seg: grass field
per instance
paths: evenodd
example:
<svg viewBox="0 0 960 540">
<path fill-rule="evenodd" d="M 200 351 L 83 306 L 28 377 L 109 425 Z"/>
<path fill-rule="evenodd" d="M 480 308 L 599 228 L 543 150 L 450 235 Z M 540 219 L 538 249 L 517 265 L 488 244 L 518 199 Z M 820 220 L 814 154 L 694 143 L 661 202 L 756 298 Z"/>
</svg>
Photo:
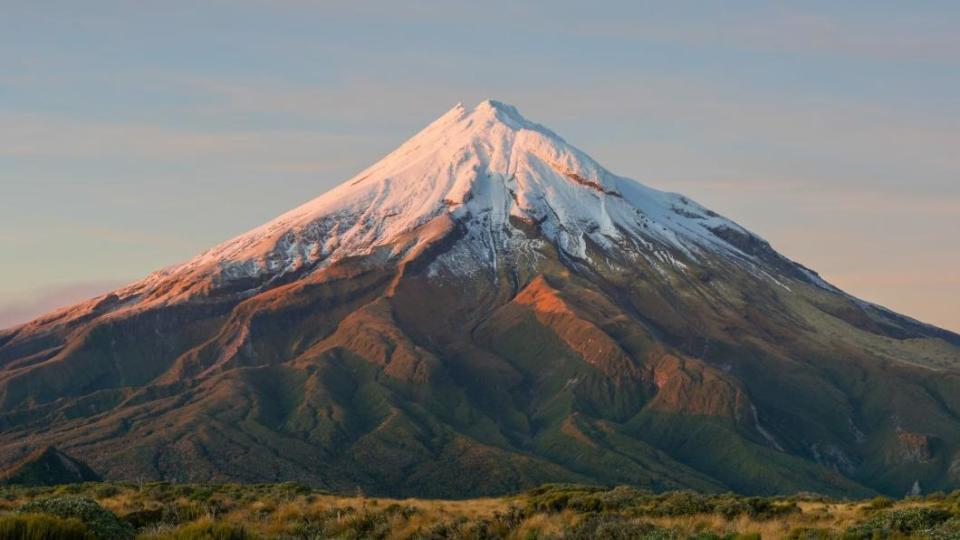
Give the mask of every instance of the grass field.
<svg viewBox="0 0 960 540">
<path fill-rule="evenodd" d="M 181 485 L 149 482 L 142 485 L 88 483 L 45 488 L 0 487 L 0 540 L 13 539 L 129 538 L 152 539 L 240 539 L 265 538 L 316 539 L 326 538 L 435 539 L 447 538 L 504 539 L 665 539 L 682 538 L 711 539 L 932 538 L 939 539 L 960 538 L 960 492 L 894 501 L 882 498 L 864 501 L 836 501 L 814 495 L 768 498 L 676 492 L 657 494 L 621 487 L 611 489 L 553 484 L 510 497 L 461 500 L 390 499 L 327 494 L 295 484 L 255 485 Z"/>
</svg>

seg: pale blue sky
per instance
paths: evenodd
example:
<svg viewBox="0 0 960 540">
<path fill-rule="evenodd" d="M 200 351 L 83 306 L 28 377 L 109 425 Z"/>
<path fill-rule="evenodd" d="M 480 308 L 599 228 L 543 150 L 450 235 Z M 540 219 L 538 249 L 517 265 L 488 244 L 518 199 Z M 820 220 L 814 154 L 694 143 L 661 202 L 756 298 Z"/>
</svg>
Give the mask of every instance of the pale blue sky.
<svg viewBox="0 0 960 540">
<path fill-rule="evenodd" d="M 781 252 L 813 268 L 850 292 L 929 322 L 960 331 L 960 5 L 956 2 L 525 2 L 418 2 L 196 1 L 191 2 L 0 0 L 0 327 L 187 258 L 319 194 L 374 161 L 460 100 L 469 105 L 488 97 L 515 104 L 525 116 L 552 128 L 614 171 L 662 189 L 683 192 L 764 236 Z"/>
</svg>

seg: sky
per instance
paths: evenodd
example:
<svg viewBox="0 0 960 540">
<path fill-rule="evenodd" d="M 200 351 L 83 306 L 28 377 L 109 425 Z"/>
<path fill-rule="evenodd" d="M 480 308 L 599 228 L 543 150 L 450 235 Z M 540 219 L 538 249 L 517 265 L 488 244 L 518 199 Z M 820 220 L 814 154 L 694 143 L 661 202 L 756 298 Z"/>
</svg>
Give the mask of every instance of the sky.
<svg viewBox="0 0 960 540">
<path fill-rule="evenodd" d="M 776 249 L 857 296 L 933 324 L 960 332 L 960 17 L 957 1 L 652 2 L 632 1 L 336 2 L 299 0 L 147 1 L 0 0 L 0 328 L 103 292 L 190 257 L 318 195 L 372 163 L 458 102 L 471 106 L 488 97 L 516 105 L 527 118 L 548 126 L 611 170 L 657 188 L 683 193 L 765 237 Z"/>
</svg>

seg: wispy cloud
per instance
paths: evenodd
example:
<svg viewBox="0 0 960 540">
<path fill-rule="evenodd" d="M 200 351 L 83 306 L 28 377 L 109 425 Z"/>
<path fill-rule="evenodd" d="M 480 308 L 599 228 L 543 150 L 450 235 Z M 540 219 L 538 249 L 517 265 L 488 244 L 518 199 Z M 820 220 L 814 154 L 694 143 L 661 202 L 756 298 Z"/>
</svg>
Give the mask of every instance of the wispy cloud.
<svg viewBox="0 0 960 540">
<path fill-rule="evenodd" d="M 193 159 L 198 158 L 225 159 L 231 156 L 271 156 L 278 158 L 275 152 L 279 148 L 304 150 L 308 148 L 336 143 L 353 143 L 365 141 L 364 137 L 359 135 L 305 130 L 207 131 L 200 129 L 171 129 L 148 123 L 117 123 L 95 122 L 51 114 L 6 112 L 0 112 L 0 125 L 8 126 L 0 130 L 0 156 L 19 157 L 57 157 L 80 158 L 117 157 L 145 160 Z"/>
<path fill-rule="evenodd" d="M 899 10 L 877 5 L 867 10 L 820 9 L 799 5 L 770 4 L 763 9 L 738 9 L 726 2 L 712 3 L 713 9 L 700 4 L 690 9 L 663 9 L 660 17 L 644 16 L 649 11 L 638 2 L 631 14 L 617 18 L 597 17 L 587 13 L 565 24 L 566 31 L 580 37 L 607 39 L 615 37 L 625 40 L 644 42 L 657 41 L 697 47 L 734 49 L 742 51 L 786 53 L 834 58 L 841 57 L 863 60 L 925 61 L 952 64 L 958 63 L 958 57 L 952 52 L 960 48 L 960 38 L 949 21 L 939 10 L 924 11 L 905 6 Z"/>
<path fill-rule="evenodd" d="M 921 218 L 954 218 L 960 215 L 960 194 L 932 194 L 910 190 L 910 185 L 889 187 L 877 186 L 870 190 L 860 189 L 846 185 L 833 185 L 818 178 L 789 177 L 785 178 L 757 178 L 673 180 L 670 187 L 679 191 L 704 193 L 713 196 L 724 193 L 748 193 L 771 204 L 801 205 L 825 213 L 843 213 L 860 216 L 893 216 L 915 220 Z"/>
</svg>

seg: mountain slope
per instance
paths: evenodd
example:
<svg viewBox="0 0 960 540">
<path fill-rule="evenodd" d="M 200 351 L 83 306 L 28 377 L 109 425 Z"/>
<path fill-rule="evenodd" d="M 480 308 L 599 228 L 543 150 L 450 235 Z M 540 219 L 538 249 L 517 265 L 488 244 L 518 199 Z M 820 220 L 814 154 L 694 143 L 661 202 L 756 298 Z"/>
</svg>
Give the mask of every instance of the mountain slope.
<svg viewBox="0 0 960 540">
<path fill-rule="evenodd" d="M 463 496 L 505 492 L 548 481 L 627 483 L 658 489 L 683 487 L 763 493 L 809 490 L 838 494 L 904 493 L 918 480 L 926 489 L 960 488 L 960 337 L 851 297 L 775 251 L 763 239 L 680 195 L 660 192 L 609 172 L 549 130 L 526 120 L 512 107 L 489 100 L 470 110 L 457 106 L 376 164 L 321 197 L 192 259 L 115 292 L 0 333 L 0 461 L 47 444 L 62 445 L 112 478 L 152 477 L 179 480 L 305 480 L 320 486 L 396 495 Z"/>
<path fill-rule="evenodd" d="M 76 483 L 101 481 L 100 477 L 85 464 L 52 447 L 47 447 L 28 456 L 14 466 L 5 471 L 0 472 L 0 484 L 10 484 L 34 486 L 47 486 Z"/>
</svg>

